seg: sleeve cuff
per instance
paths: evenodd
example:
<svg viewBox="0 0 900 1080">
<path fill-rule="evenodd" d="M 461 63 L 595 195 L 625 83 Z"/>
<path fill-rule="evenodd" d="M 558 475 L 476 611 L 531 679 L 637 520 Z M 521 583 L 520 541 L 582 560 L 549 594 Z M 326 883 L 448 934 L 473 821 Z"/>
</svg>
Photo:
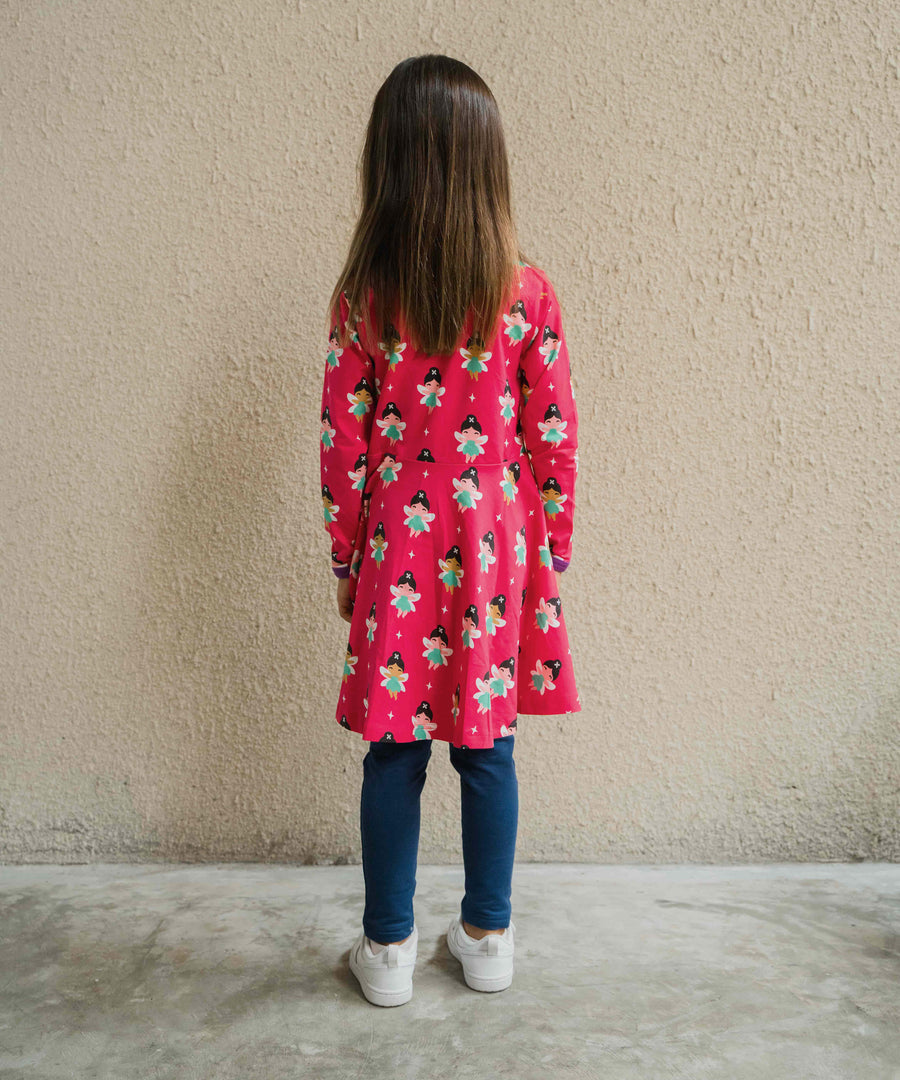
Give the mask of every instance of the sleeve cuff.
<svg viewBox="0 0 900 1080">
<path fill-rule="evenodd" d="M 565 571 L 569 565 L 570 560 L 561 557 L 554 554 L 551 558 L 553 569 L 559 572 Z"/>
<path fill-rule="evenodd" d="M 332 565 L 332 570 L 336 577 L 341 578 L 348 578 L 350 575 L 350 565 Z"/>
</svg>

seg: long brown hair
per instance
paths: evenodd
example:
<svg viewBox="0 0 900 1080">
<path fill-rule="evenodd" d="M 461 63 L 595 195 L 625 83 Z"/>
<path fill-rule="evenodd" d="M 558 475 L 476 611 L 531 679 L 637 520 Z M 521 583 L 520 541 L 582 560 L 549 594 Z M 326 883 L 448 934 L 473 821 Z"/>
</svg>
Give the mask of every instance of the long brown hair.
<svg viewBox="0 0 900 1080">
<path fill-rule="evenodd" d="M 351 317 L 358 317 L 376 343 L 398 321 L 415 347 L 430 354 L 451 354 L 471 311 L 473 335 L 489 342 L 502 312 L 509 305 L 521 255 L 512 213 L 506 145 L 497 102 L 482 77 L 461 61 L 436 53 L 407 58 L 393 69 L 375 96 L 360 162 L 361 208 L 343 270 L 329 302 L 332 324 L 337 325 L 340 345 L 347 345 L 350 331 L 340 317 L 341 293 L 345 291 Z"/>
</svg>

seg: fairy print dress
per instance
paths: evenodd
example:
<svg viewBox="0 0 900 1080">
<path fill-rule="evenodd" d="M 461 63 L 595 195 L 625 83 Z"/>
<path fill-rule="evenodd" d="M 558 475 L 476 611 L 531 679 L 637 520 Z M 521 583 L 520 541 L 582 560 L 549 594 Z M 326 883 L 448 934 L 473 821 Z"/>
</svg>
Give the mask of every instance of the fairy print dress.
<svg viewBox="0 0 900 1080">
<path fill-rule="evenodd" d="M 557 715 L 581 710 L 556 574 L 565 570 L 571 559 L 578 424 L 567 349 L 554 289 L 542 270 L 520 263 L 517 298 L 487 345 L 471 335 L 471 315 L 452 357 L 416 353 L 399 326 L 387 326 L 378 341 L 367 340 L 365 322 L 354 318 L 351 345 L 340 348 L 334 326 L 327 351 L 322 399 L 320 457 L 324 522 L 331 539 L 332 570 L 348 579 L 354 605 L 334 719 L 368 741 L 442 740 L 459 747 L 483 748 L 516 731 L 518 715 Z M 345 295 L 341 297 L 341 319 L 351 320 Z"/>
</svg>

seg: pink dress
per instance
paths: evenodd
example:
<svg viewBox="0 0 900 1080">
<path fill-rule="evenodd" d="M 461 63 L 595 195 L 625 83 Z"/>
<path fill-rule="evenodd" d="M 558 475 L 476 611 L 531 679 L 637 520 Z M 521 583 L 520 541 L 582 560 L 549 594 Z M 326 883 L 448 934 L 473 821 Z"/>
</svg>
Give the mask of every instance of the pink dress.
<svg viewBox="0 0 900 1080">
<path fill-rule="evenodd" d="M 368 341 L 361 321 L 349 347 L 339 348 L 333 327 L 324 373 L 320 457 L 325 526 L 331 538 L 333 573 L 349 579 L 354 605 L 335 720 L 369 741 L 403 742 L 431 738 L 470 748 L 492 747 L 495 739 L 516 732 L 517 715 L 554 715 L 581 711 L 564 616 L 554 572 L 565 571 L 571 558 L 578 423 L 567 350 L 554 289 L 545 275 L 533 266 L 520 263 L 517 299 L 486 347 L 471 337 L 471 316 L 450 358 L 416 352 L 404 338 L 403 327 L 388 327 L 379 341 Z M 346 296 L 342 296 L 341 319 L 350 319 Z"/>
</svg>

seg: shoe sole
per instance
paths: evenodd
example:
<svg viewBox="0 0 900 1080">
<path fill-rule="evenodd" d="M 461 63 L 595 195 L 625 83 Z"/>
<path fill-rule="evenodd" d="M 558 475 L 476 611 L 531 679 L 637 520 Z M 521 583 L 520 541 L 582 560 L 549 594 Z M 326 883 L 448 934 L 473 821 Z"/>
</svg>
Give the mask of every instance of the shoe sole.
<svg viewBox="0 0 900 1080">
<path fill-rule="evenodd" d="M 395 991 L 388 991 L 377 988 L 367 981 L 364 974 L 355 961 L 355 948 L 350 957 L 350 968 L 357 979 L 364 995 L 369 1002 L 377 1006 L 388 1007 L 398 1006 L 407 1003 L 411 1000 L 413 992 L 412 981 L 409 986 Z"/>
<path fill-rule="evenodd" d="M 511 984 L 514 972 L 511 958 L 509 972 L 494 977 L 478 976 L 472 974 L 467 970 L 464 958 L 456 948 L 454 944 L 453 936 L 448 932 L 447 943 L 450 952 L 462 965 L 465 982 L 471 989 L 482 992 L 497 992 L 508 988 Z"/>
</svg>

